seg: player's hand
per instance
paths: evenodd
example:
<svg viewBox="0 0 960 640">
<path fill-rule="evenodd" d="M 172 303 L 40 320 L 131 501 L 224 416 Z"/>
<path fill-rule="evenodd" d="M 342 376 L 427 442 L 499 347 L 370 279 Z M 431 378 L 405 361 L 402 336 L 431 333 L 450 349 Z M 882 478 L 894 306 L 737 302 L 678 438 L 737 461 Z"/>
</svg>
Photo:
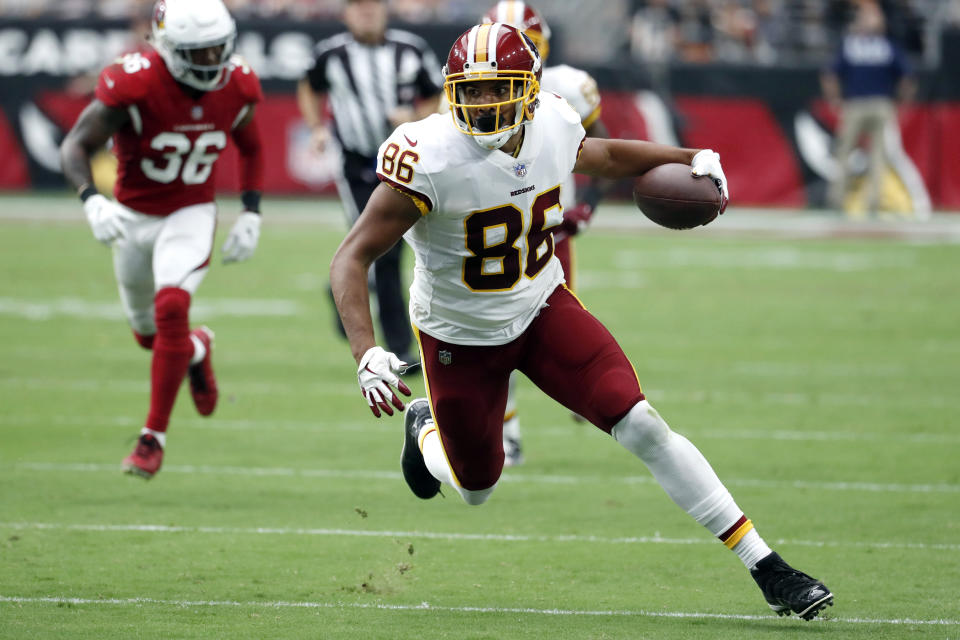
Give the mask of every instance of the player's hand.
<svg viewBox="0 0 960 640">
<path fill-rule="evenodd" d="M 330 132 L 327 126 L 321 124 L 316 126 L 311 130 L 310 139 L 310 147 L 318 154 L 322 154 L 329 144 L 331 136 Z"/>
<path fill-rule="evenodd" d="M 560 226 L 562 231 L 568 236 L 572 236 L 576 235 L 587 227 L 593 215 L 594 211 L 593 207 L 586 203 L 581 203 L 563 211 L 563 220 Z"/>
<path fill-rule="evenodd" d="M 722 214 L 726 208 L 729 198 L 729 194 L 727 181 L 720 163 L 720 158 L 719 154 L 709 149 L 705 149 L 698 152 L 694 157 L 691 164 L 691 173 L 696 176 L 708 176 L 713 179 L 721 193 L 721 205 L 719 213 Z"/>
<path fill-rule="evenodd" d="M 254 255 L 260 235 L 261 219 L 260 214 L 244 210 L 240 215 L 229 233 L 227 238 L 222 247 L 222 254 L 224 263 L 245 261 Z"/>
<path fill-rule="evenodd" d="M 360 361 L 358 369 L 358 381 L 362 394 L 366 400 L 373 414 L 377 417 L 381 417 L 381 410 L 391 417 L 394 413 L 391 404 L 398 410 L 404 410 L 404 404 L 396 394 L 391 387 L 395 387 L 400 393 L 409 396 L 413 393 L 397 375 L 408 365 L 399 359 L 396 355 L 378 346 L 374 346 L 367 350 Z"/>
<path fill-rule="evenodd" d="M 101 194 L 94 194 L 86 199 L 83 204 L 83 208 L 95 238 L 100 242 L 109 246 L 117 239 L 123 237 L 126 232 L 126 224 L 134 219 L 134 214 L 118 203 L 105 197 Z"/>
</svg>

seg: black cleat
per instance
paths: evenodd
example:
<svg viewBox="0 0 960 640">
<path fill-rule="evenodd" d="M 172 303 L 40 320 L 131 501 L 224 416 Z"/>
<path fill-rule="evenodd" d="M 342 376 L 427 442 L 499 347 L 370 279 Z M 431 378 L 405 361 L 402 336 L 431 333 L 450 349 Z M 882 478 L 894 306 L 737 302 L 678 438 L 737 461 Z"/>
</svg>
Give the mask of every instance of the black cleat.
<svg viewBox="0 0 960 640">
<path fill-rule="evenodd" d="M 418 398 L 408 403 L 404 418 L 404 443 L 401 456 L 401 465 L 404 479 L 414 494 L 420 499 L 430 499 L 439 493 L 441 483 L 430 472 L 426 466 L 418 442 L 419 433 L 426 420 L 431 420 L 431 412 L 428 400 L 424 398 Z"/>
<path fill-rule="evenodd" d="M 806 621 L 812 620 L 824 607 L 833 605 L 834 596 L 824 584 L 808 575 L 794 569 L 783 560 L 775 551 L 757 563 L 751 571 L 752 576 L 760 588 L 770 608 L 780 616 L 788 616 L 793 612 Z"/>
</svg>

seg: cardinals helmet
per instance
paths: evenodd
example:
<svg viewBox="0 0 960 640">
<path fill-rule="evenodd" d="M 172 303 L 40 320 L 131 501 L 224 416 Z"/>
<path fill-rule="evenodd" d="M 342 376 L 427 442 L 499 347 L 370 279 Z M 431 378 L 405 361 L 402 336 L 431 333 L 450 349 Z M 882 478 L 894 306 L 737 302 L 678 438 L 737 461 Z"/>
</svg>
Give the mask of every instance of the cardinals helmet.
<svg viewBox="0 0 960 640">
<path fill-rule="evenodd" d="M 233 52 L 236 35 L 236 24 L 221 0 L 159 0 L 155 6 L 152 27 L 152 42 L 162 57 L 168 69 L 177 81 L 203 91 L 216 90 L 226 85 L 230 74 L 229 59 Z M 202 50 L 213 49 L 216 56 L 205 57 Z"/>
</svg>

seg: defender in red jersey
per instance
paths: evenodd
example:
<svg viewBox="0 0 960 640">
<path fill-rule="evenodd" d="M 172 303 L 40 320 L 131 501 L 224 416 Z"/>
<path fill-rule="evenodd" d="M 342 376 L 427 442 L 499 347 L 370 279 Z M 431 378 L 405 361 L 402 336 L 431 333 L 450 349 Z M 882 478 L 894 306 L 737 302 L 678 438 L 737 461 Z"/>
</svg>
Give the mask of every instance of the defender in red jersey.
<svg viewBox="0 0 960 640">
<path fill-rule="evenodd" d="M 221 250 L 224 263 L 246 260 L 252 256 L 259 240 L 263 161 L 254 113 L 263 96 L 257 76 L 233 53 L 237 26 L 221 0 L 160 0 L 155 6 L 151 49 L 127 54 L 101 72 L 95 96 L 64 140 L 60 151 L 65 176 L 76 187 L 95 238 L 112 248 L 115 271 L 124 308 L 138 344 L 152 351 L 150 408 L 135 451 L 123 461 L 123 470 L 149 479 L 161 466 L 170 414 L 183 379 L 187 376 L 198 413 L 209 416 L 215 409 L 218 395 L 212 364 L 213 332 L 204 326 L 189 330 L 189 303 L 209 269 L 216 223 L 214 164 L 231 139 L 241 153 L 243 209 Z M 113 201 L 98 192 L 92 184 L 90 157 L 112 137 L 119 162 Z"/>
</svg>

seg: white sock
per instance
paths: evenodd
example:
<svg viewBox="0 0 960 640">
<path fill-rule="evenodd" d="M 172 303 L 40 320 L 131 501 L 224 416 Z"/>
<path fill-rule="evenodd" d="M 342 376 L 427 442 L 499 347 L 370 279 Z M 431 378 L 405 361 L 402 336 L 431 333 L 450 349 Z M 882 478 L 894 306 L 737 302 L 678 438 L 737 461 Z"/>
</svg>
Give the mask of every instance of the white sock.
<svg viewBox="0 0 960 640">
<path fill-rule="evenodd" d="M 149 434 L 153 436 L 157 441 L 160 445 L 162 449 L 165 449 L 166 436 L 165 432 L 156 431 L 148 428 L 144 426 L 141 430 L 141 435 Z"/>
<path fill-rule="evenodd" d="M 418 442 L 426 465 L 431 474 L 442 483 L 454 488 L 466 503 L 472 505 L 479 505 L 486 501 L 495 489 L 496 485 L 484 490 L 473 491 L 463 488 L 455 479 L 444 452 L 437 428 L 432 420 L 426 422 L 419 435 Z"/>
<path fill-rule="evenodd" d="M 733 547 L 733 550 L 748 569 L 753 569 L 757 563 L 771 553 L 772 551 L 755 529 L 752 529 L 744 535 L 740 542 Z"/>
<path fill-rule="evenodd" d="M 745 519 L 741 510 L 707 461 L 695 446 L 683 436 L 673 431 L 645 399 L 638 404 L 610 431 L 615 439 L 644 462 L 673 501 L 704 527 L 731 547 L 749 568 L 770 551 L 749 520 Z"/>
<path fill-rule="evenodd" d="M 191 366 L 198 364 L 205 358 L 207 351 L 205 346 L 200 339 L 191 333 L 190 338 L 194 348 L 194 352 L 190 362 Z"/>
</svg>

